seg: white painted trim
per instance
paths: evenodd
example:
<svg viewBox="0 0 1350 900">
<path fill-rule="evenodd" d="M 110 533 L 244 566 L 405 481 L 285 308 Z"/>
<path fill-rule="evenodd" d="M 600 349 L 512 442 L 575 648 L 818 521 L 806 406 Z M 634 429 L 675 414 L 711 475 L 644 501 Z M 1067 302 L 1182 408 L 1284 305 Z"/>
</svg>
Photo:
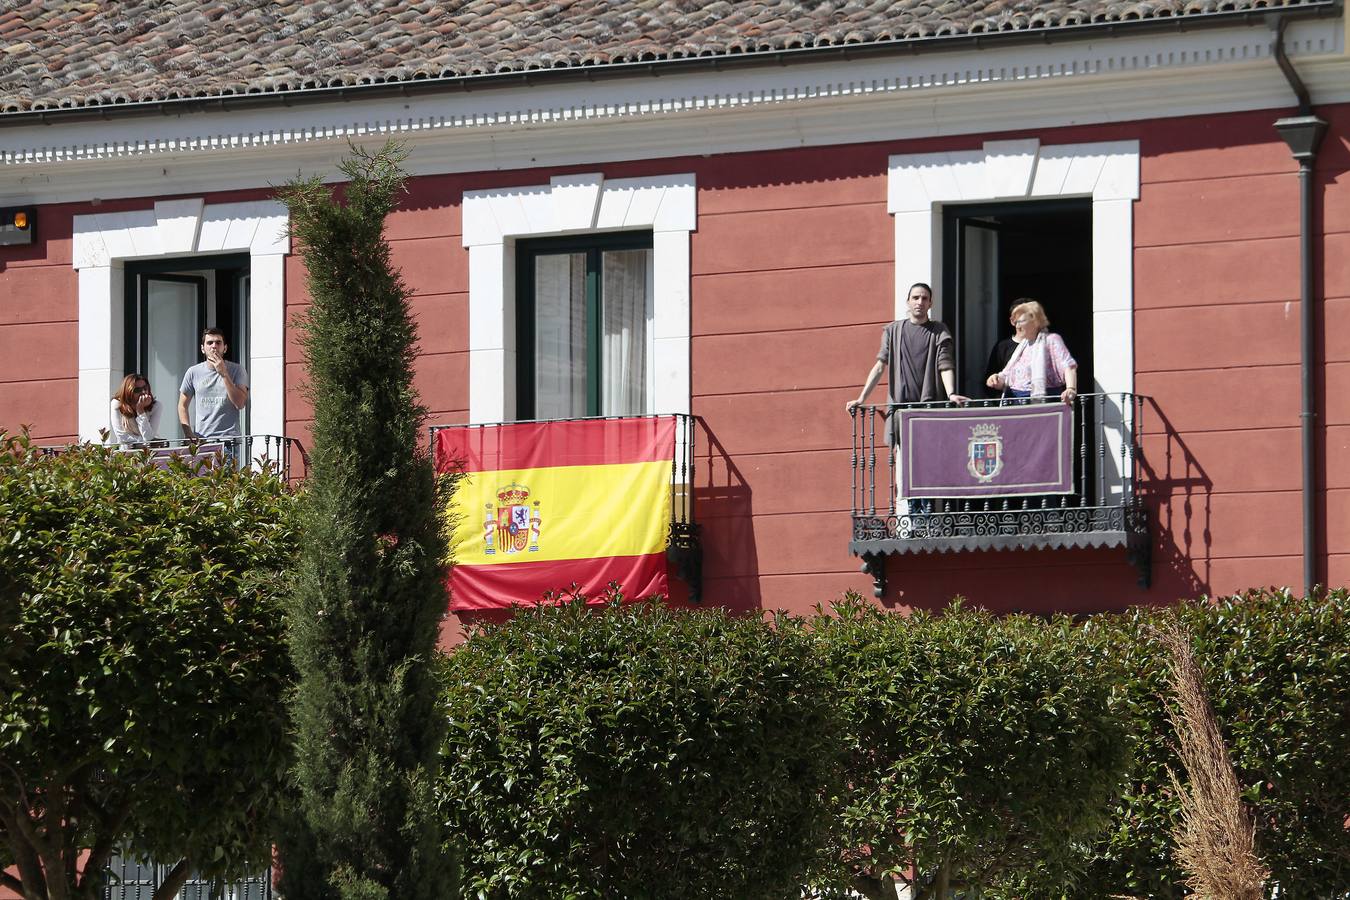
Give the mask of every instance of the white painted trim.
<svg viewBox="0 0 1350 900">
<path fill-rule="evenodd" d="M 99 430 L 107 427 L 108 402 L 123 376 L 124 319 L 123 272 L 127 261 L 226 253 L 249 252 L 251 277 L 249 374 L 251 430 L 256 434 L 284 434 L 284 256 L 289 253 L 288 218 L 284 204 L 268 201 L 207 205 L 200 199 L 157 201 L 151 209 L 74 216 L 71 265 L 79 272 L 79 351 L 78 426 L 80 439 L 99 441 Z M 176 398 L 176 385 L 169 390 L 159 389 L 162 396 Z"/>
<path fill-rule="evenodd" d="M 895 319 L 905 316 L 905 295 L 911 282 L 935 283 L 942 267 L 942 209 L 944 204 L 1066 197 L 1090 197 L 1093 202 L 1093 288 L 1094 322 L 1106 311 L 1127 313 L 1109 329 L 1097 328 L 1093 345 L 1096 391 L 1133 392 L 1132 291 L 1133 252 L 1132 204 L 1139 196 L 1139 145 L 1137 141 L 1041 146 L 1036 139 L 985 142 L 983 150 L 890 156 L 888 167 L 888 211 L 895 216 Z M 934 304 L 934 317 L 942 318 L 941 291 Z"/>
<path fill-rule="evenodd" d="M 0 203 L 58 202 L 227 190 L 287 181 L 299 170 L 334 173 L 348 142 L 401 138 L 414 150 L 408 164 L 411 175 L 602 163 L 612 161 L 983 133 L 1291 107 L 1295 100 L 1271 56 L 1271 34 L 1255 25 L 1163 35 L 1156 34 L 802 65 L 676 75 L 247 111 L 11 126 L 0 130 Z M 1350 102 L 1350 57 L 1345 54 L 1345 29 L 1339 20 L 1294 22 L 1286 35 L 1290 53 L 1318 103 Z"/>
<path fill-rule="evenodd" d="M 515 243 L 516 239 L 622 230 L 649 230 L 653 232 L 654 307 L 653 335 L 654 381 L 652 413 L 689 413 L 690 405 L 689 233 L 696 227 L 696 188 L 693 174 L 606 180 L 598 173 L 554 177 L 548 184 L 465 192 L 462 205 L 463 243 L 469 251 L 469 419 L 475 423 L 509 421 L 515 417 Z"/>
</svg>

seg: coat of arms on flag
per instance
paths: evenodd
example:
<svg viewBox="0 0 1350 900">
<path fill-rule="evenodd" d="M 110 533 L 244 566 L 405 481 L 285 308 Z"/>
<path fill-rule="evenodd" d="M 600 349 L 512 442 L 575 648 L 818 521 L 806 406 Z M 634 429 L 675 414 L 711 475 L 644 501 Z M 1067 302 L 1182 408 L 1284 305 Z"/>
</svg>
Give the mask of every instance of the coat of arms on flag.
<svg viewBox="0 0 1350 900">
<path fill-rule="evenodd" d="M 530 504 L 530 491 L 527 486 L 513 482 L 498 490 L 495 503 L 485 503 L 484 539 L 484 555 L 494 555 L 498 552 L 510 554 L 526 551 L 539 552 L 539 539 L 542 523 L 539 499 Z"/>
<path fill-rule="evenodd" d="M 972 426 L 968 447 L 968 471 L 981 483 L 987 483 L 997 476 L 1003 467 L 1003 442 L 999 435 L 999 426 L 985 423 Z"/>
</svg>

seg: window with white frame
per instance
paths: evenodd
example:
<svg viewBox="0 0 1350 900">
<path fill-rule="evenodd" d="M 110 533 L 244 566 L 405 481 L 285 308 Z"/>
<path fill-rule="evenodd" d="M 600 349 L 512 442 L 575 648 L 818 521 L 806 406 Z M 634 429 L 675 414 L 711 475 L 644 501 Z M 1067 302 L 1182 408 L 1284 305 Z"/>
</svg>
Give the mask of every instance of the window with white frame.
<svg viewBox="0 0 1350 900">
<path fill-rule="evenodd" d="M 690 407 L 689 236 L 695 226 L 695 182 L 692 174 L 616 179 L 588 174 L 553 177 L 548 184 L 464 193 L 462 239 L 470 254 L 470 421 L 489 422 L 576 416 L 687 413 Z"/>
<path fill-rule="evenodd" d="M 1076 214 L 1073 201 L 1082 200 L 1082 221 L 1090 231 L 1090 257 L 1086 269 L 1091 294 L 1090 311 L 1076 310 L 1082 344 L 1092 361 L 1092 382 L 1080 385 L 1084 392 L 1128 393 L 1133 391 L 1133 204 L 1139 194 L 1139 146 L 1137 141 L 1043 145 L 1036 139 L 986 142 L 977 150 L 891 156 L 889 161 L 888 208 L 895 220 L 896 317 L 904 316 L 904 294 L 911 282 L 943 283 L 944 262 L 952 273 L 953 242 L 983 214 L 996 226 L 998 217 L 1014 218 L 1022 203 L 1029 215 L 1048 208 L 1046 201 L 1061 201 L 1058 212 L 1070 217 Z M 975 228 L 956 264 L 965 269 L 965 283 L 975 297 L 974 274 L 994 284 L 987 262 L 998 257 L 997 239 Z M 960 319 L 962 311 L 954 308 L 955 298 L 938 293 L 934 305 L 933 317 Z M 995 315 L 1006 299 L 998 298 L 981 302 Z M 962 207 L 971 213 L 964 222 L 955 222 Z M 947 278 L 955 288 L 962 275 Z M 978 356 L 989 348 L 966 349 Z"/>
<path fill-rule="evenodd" d="M 109 399 L 126 372 L 135 367 L 154 368 L 157 351 L 191 338 L 180 358 L 161 360 L 165 379 L 194 354 L 201 336 L 193 334 L 200 319 L 217 317 L 213 324 L 238 333 L 227 338 L 250 375 L 249 430 L 256 434 L 282 435 L 284 428 L 284 260 L 290 250 L 285 205 L 271 200 L 213 204 L 199 198 L 155 201 L 151 208 L 74 216 L 72 262 L 79 276 L 79 432 L 82 439 L 95 440 L 107 425 Z M 166 272 L 207 279 L 204 313 L 200 293 L 162 277 Z M 152 386 L 162 396 L 176 396 L 178 384 Z M 148 331 L 152 319 L 163 328 Z"/>
<path fill-rule="evenodd" d="M 997 262 L 1002 256 L 996 227 L 1002 220 L 1035 219 L 1048 235 L 1057 219 L 1089 230 L 1088 241 L 1065 245 L 1069 252 L 1091 255 L 1082 268 L 1082 280 L 1090 286 L 1090 304 L 1063 317 L 1076 322 L 1078 350 L 1091 362 L 1079 389 L 1118 398 L 1105 403 L 1097 428 L 1109 450 L 1106 463 L 1119 459 L 1125 412 L 1118 399 L 1134 391 L 1133 342 L 1133 206 L 1139 195 L 1139 145 L 1137 141 L 1043 145 L 1036 139 L 986 142 L 977 150 L 891 156 L 888 169 L 888 208 L 895 221 L 896 318 L 904 316 L 906 288 L 916 281 L 941 284 L 952 295 L 935 297 L 933 317 L 954 320 L 969 344 L 983 327 L 985 344 L 996 335 L 990 327 L 1012 298 L 1000 296 Z M 964 353 L 974 358 L 962 368 L 962 388 L 970 390 L 989 347 L 964 347 Z M 981 318 L 968 329 L 960 326 L 962 316 Z M 1120 492 L 1122 482 L 1116 478 L 1110 491 Z M 1034 278 L 1024 290 L 1035 297 Z"/>
</svg>

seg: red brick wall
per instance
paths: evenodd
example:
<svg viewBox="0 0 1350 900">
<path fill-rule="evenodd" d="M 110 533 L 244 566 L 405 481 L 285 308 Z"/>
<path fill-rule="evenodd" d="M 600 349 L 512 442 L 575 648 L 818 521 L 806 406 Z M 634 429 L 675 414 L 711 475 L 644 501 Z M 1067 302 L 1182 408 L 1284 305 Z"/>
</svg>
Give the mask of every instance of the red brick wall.
<svg viewBox="0 0 1350 900">
<path fill-rule="evenodd" d="M 841 407 L 859 388 L 893 308 L 893 224 L 885 208 L 887 155 L 979 147 L 986 138 L 1037 136 L 1044 144 L 1131 139 L 1142 142 L 1141 197 L 1135 208 L 1136 390 L 1154 399 L 1146 414 L 1145 485 L 1157 512 L 1153 590 L 1143 591 L 1120 551 L 1003 552 L 891 559 L 889 605 L 936 605 L 957 594 L 1001 609 L 1100 608 L 1301 580 L 1297 169 L 1272 127 L 1275 111 L 1156 122 L 577 167 L 565 171 L 603 171 L 609 178 L 691 171 L 697 176 L 699 221 L 692 239 L 692 403 L 702 422 L 697 488 L 705 538 L 707 601 L 735 607 L 804 610 L 849 588 L 871 592 L 849 553 L 849 423 Z M 70 215 L 93 209 L 55 206 L 41 209 L 42 245 L 0 251 L 0 425 L 30 420 L 41 439 L 66 439 L 74 433 L 76 278 L 70 267 Z M 388 223 L 395 258 L 412 290 L 421 339 L 417 383 L 434 425 L 467 419 L 468 254 L 461 245 L 460 200 L 465 189 L 542 183 L 561 169 L 414 178 L 411 195 Z M 1318 164 L 1319 223 L 1327 232 L 1319 257 L 1323 359 L 1319 478 L 1328 491 L 1318 513 L 1326 545 L 1325 572 L 1335 584 L 1350 582 L 1350 477 L 1338 461 L 1350 446 L 1350 230 L 1350 106 L 1321 110 L 1332 124 Z M 300 392 L 304 363 L 292 329 L 287 329 L 287 432 L 307 437 L 310 412 Z M 287 319 L 307 303 L 302 264 L 293 256 L 287 263 Z M 123 202 L 115 208 L 144 208 L 148 200 Z"/>
<path fill-rule="evenodd" d="M 1169 495 L 1159 507 L 1164 556 L 1159 588 L 1189 594 L 1188 587 L 1225 593 L 1245 586 L 1302 583 L 1298 186 L 1295 163 L 1271 126 L 1273 113 L 1224 116 L 1154 133 L 1144 143 L 1143 187 L 1136 217 L 1136 365 L 1138 390 L 1152 396 L 1171 428 L 1165 433 L 1154 429 L 1146 448 L 1160 493 Z M 1318 222 L 1326 231 L 1317 261 L 1326 300 L 1318 312 L 1321 333 L 1318 352 L 1327 365 L 1320 388 L 1319 483 L 1327 488 L 1326 505 L 1319 513 L 1327 559 L 1319 576 L 1344 585 L 1350 572 L 1350 520 L 1345 513 L 1349 477 L 1327 461 L 1344 455 L 1350 432 L 1347 405 L 1336 384 L 1347 384 L 1347 348 L 1350 344 L 1350 276 L 1345 254 L 1349 232 L 1346 135 L 1350 134 L 1350 108 L 1322 110 L 1332 125 L 1317 166 Z"/>
<path fill-rule="evenodd" d="M 32 437 L 41 444 L 59 444 L 73 439 L 76 432 L 77 384 L 77 330 L 78 308 L 77 272 L 71 267 L 72 216 L 78 207 L 50 205 L 38 209 L 36 243 L 26 246 L 0 248 L 0 427 L 13 432 L 30 425 Z"/>
</svg>

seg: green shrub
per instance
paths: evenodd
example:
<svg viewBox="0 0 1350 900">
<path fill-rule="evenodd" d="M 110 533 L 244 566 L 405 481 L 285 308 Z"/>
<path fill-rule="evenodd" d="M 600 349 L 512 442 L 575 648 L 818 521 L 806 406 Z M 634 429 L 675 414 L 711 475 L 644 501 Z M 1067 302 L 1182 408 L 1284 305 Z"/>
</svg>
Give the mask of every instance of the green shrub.
<svg viewBox="0 0 1350 900">
<path fill-rule="evenodd" d="M 306 267 L 312 303 L 300 324 L 314 413 L 310 475 L 303 507 L 304 533 L 290 601 L 290 647 L 300 679 L 292 701 L 299 808 L 284 835 L 282 889 L 290 900 L 440 900 L 455 896 L 453 857 L 444 852 L 444 825 L 436 813 L 434 787 L 443 732 L 435 671 L 440 620 L 447 607 L 443 568 L 447 553 L 440 512 L 445 508 L 422 432 L 425 413 L 412 382 L 417 333 L 409 304 L 410 291 L 393 265 L 384 227 L 386 217 L 405 193 L 404 149 L 388 144 L 374 153 L 356 149 L 338 167 L 347 180 L 340 191 L 317 177 L 292 182 L 280 193 L 291 215 L 292 232 Z"/>
<path fill-rule="evenodd" d="M 95 897 L 109 852 L 149 853 L 184 877 L 194 870 L 208 876 L 238 875 L 267 863 L 286 762 L 283 693 L 293 676 L 283 641 L 284 620 L 273 582 L 290 563 L 295 545 L 291 495 L 279 479 L 224 470 L 193 474 L 180 465 L 161 469 L 141 456 L 87 445 L 48 457 L 29 446 L 26 438 L 0 435 L 0 674 L 0 853 L 19 868 L 0 882 L 31 897 Z M 92 854 L 77 866 L 82 849 Z"/>
<path fill-rule="evenodd" d="M 465 893 L 485 898 L 713 898 L 781 900 L 799 894 L 828 822 L 824 798 L 836 768 L 833 747 L 836 728 L 826 678 L 808 637 L 787 619 L 769 624 L 712 611 L 671 611 L 656 603 L 588 611 L 580 602 L 519 612 L 508 624 L 483 627 L 449 657 L 444 671 L 448 729 L 441 803 L 464 850 Z"/>
<path fill-rule="evenodd" d="M 1072 848 L 1101 830 L 1110 799 L 1122 782 L 1127 764 L 1123 727 L 1106 680 L 1086 662 L 1085 641 L 1069 621 L 1001 618 L 955 605 L 939 616 L 919 612 L 907 617 L 880 611 L 853 595 L 814 622 L 819 648 L 836 681 L 847 752 L 846 789 L 839 795 L 834 878 L 872 897 L 885 897 L 890 875 L 906 880 L 912 866 L 917 896 L 945 896 L 941 889 L 982 887 L 985 896 L 1051 896 L 1067 888 L 1081 855 Z"/>
<path fill-rule="evenodd" d="M 1324 597 L 1301 598 L 1284 591 L 1254 591 L 1219 601 L 1186 603 L 1177 612 L 1192 632 L 1194 648 L 1239 780 L 1257 816 L 1257 848 L 1283 898 L 1350 898 L 1350 831 L 1344 825 L 1350 814 L 1350 598 L 1343 589 Z M 1130 893 L 1151 897 L 1181 897 L 1183 876 L 1173 857 L 1172 827 L 1179 814 L 1179 801 L 1170 787 L 1169 769 L 1182 774 L 1163 700 L 1165 663 L 1160 649 L 1148 639 L 1147 630 L 1161 612 L 1141 608 L 1122 616 L 1095 618 L 1085 629 L 1103 660 L 1113 667 L 1130 720 L 1131 750 L 1137 761 L 1128 790 L 1113 808 L 1113 824 L 1093 853 L 1090 887 L 1099 896 Z"/>
</svg>

